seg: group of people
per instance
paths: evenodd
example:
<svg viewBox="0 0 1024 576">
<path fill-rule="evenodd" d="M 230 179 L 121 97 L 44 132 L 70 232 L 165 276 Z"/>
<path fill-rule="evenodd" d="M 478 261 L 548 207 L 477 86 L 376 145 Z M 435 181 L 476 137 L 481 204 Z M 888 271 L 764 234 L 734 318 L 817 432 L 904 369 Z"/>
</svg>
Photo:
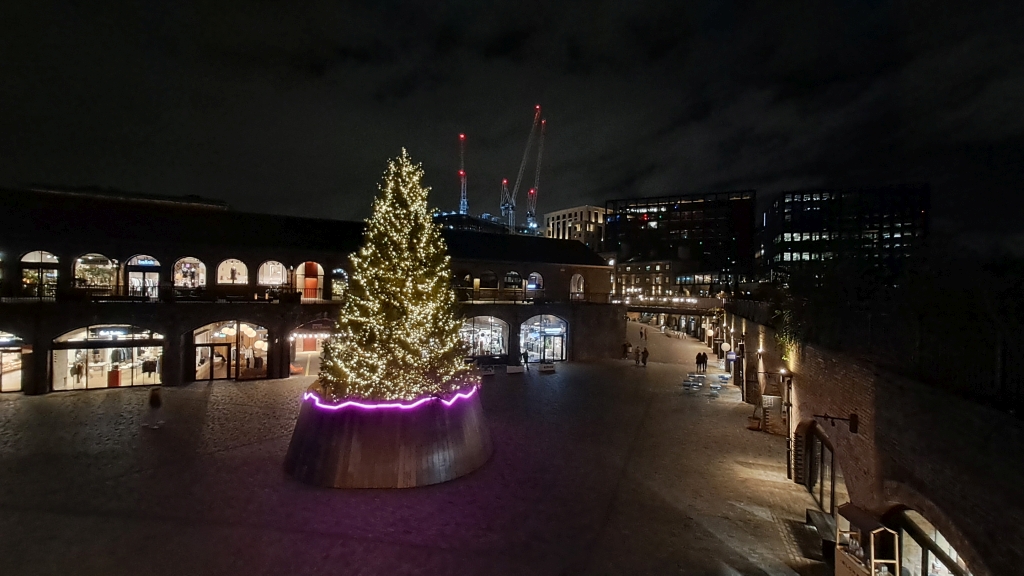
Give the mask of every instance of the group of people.
<svg viewBox="0 0 1024 576">
<path fill-rule="evenodd" d="M 696 355 L 696 366 L 698 372 L 706 372 L 708 364 L 708 354 L 701 352 Z"/>
<path fill-rule="evenodd" d="M 637 366 L 642 365 L 646 367 L 649 355 L 649 353 L 646 347 L 643 347 L 641 352 L 641 347 L 637 346 L 634 350 L 634 359 Z"/>
<path fill-rule="evenodd" d="M 632 350 L 633 359 L 638 367 L 642 364 L 645 368 L 650 354 L 646 347 L 637 346 L 633 347 L 628 341 L 623 343 L 622 348 L 622 359 L 628 359 L 630 355 L 630 350 Z"/>
</svg>

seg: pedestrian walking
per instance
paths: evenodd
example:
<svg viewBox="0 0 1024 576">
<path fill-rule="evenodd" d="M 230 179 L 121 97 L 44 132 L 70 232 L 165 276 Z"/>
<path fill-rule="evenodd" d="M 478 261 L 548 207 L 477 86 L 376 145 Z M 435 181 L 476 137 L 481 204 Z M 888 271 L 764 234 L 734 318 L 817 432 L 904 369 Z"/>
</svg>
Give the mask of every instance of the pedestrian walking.
<svg viewBox="0 0 1024 576">
<path fill-rule="evenodd" d="M 638 367 L 640 365 L 640 361 L 641 353 L 640 346 L 636 346 L 634 349 L 634 357 L 635 363 Z"/>
<path fill-rule="evenodd" d="M 528 351 L 524 350 L 521 355 L 523 364 L 526 370 L 528 371 L 529 369 L 529 356 Z"/>
<path fill-rule="evenodd" d="M 708 354 L 703 352 L 701 354 L 702 358 L 701 363 L 701 368 L 702 372 L 706 373 L 708 366 Z"/>
<path fill-rule="evenodd" d="M 701 353 L 698 352 L 695 357 L 695 361 L 696 367 L 697 372 L 700 372 L 701 368 L 701 361 L 702 363 Z"/>
<path fill-rule="evenodd" d="M 642 352 L 641 357 L 643 366 L 646 367 L 649 355 L 648 349 L 645 347 Z"/>
<path fill-rule="evenodd" d="M 154 387 L 150 389 L 148 396 L 148 410 L 143 420 L 143 427 L 154 429 L 158 428 L 165 423 L 162 416 L 162 400 L 159 387 Z"/>
</svg>

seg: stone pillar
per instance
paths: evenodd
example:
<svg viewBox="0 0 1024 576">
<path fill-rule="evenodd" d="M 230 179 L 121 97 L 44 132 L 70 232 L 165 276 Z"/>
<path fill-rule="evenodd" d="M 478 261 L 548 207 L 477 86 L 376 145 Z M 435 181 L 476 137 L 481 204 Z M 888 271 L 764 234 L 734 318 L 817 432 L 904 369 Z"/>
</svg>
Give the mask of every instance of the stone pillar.
<svg viewBox="0 0 1024 576">
<path fill-rule="evenodd" d="M 268 327 L 267 378 L 286 378 L 290 376 L 290 344 L 284 330 L 277 328 Z"/>
<path fill-rule="evenodd" d="M 183 385 L 187 381 L 182 377 L 185 367 L 186 357 L 193 362 L 192 355 L 184 353 L 186 348 L 183 344 L 183 336 L 178 325 L 173 324 L 166 330 L 163 353 L 161 364 L 161 384 L 169 386 Z M 191 345 L 191 334 L 189 334 L 189 342 Z M 192 345 L 187 347 L 191 353 Z"/>
<path fill-rule="evenodd" d="M 32 347 L 23 347 L 22 356 L 22 390 L 25 395 L 36 395 L 48 393 L 50 389 L 50 377 L 49 373 L 50 363 L 50 342 L 36 336 L 30 340 Z"/>
<path fill-rule="evenodd" d="M 514 321 L 509 324 L 508 361 L 508 365 L 522 365 L 520 342 L 521 334 L 521 323 L 517 322 L 518 318 L 513 318 Z"/>
</svg>

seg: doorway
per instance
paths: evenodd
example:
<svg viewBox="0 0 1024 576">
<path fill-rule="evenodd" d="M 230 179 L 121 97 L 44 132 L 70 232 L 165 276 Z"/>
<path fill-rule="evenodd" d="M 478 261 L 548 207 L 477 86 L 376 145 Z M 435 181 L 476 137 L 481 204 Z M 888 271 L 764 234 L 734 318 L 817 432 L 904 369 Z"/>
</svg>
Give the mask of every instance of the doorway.
<svg viewBox="0 0 1024 576">
<path fill-rule="evenodd" d="M 232 344 L 195 344 L 196 360 L 195 377 L 196 381 L 208 381 L 233 379 L 237 377 L 237 364 L 234 360 L 234 348 Z"/>
</svg>

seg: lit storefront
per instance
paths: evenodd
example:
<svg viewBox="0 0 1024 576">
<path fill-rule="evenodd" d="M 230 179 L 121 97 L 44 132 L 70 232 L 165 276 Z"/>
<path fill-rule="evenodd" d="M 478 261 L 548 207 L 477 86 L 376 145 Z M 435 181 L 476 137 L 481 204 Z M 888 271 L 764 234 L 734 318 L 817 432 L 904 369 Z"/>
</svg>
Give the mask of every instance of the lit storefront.
<svg viewBox="0 0 1024 576">
<path fill-rule="evenodd" d="M 0 331 L 0 392 L 16 392 L 21 390 L 21 370 L 22 366 L 21 351 L 21 340 L 12 334 Z"/>
<path fill-rule="evenodd" d="M 313 375 L 319 374 L 320 358 L 323 342 L 332 335 L 337 325 L 335 321 L 330 319 L 319 319 L 307 323 L 297 328 L 290 334 L 289 339 L 291 350 L 291 359 L 290 374 L 298 376 Z"/>
<path fill-rule="evenodd" d="M 163 352 L 163 335 L 143 328 L 127 325 L 94 325 L 71 331 L 55 339 L 52 346 L 52 390 L 57 391 L 106 388 L 160 384 Z"/>
<path fill-rule="evenodd" d="M 297 289 L 301 291 L 303 300 L 320 300 L 322 296 L 322 292 L 324 275 L 324 270 L 322 266 L 316 262 L 308 261 L 301 264 L 295 271 L 295 285 Z"/>
<path fill-rule="evenodd" d="M 57 290 L 59 258 L 52 253 L 43 251 L 34 251 L 28 253 L 21 258 L 21 268 L 22 296 L 44 299 L 55 298 Z"/>
<path fill-rule="evenodd" d="M 841 468 L 836 460 L 833 448 L 817 426 L 813 426 L 808 437 L 806 457 L 807 465 L 807 476 L 805 480 L 805 484 L 819 506 L 826 513 L 835 516 L 839 506 L 850 501 L 848 492 Z"/>
<path fill-rule="evenodd" d="M 508 349 L 509 325 L 503 320 L 490 316 L 479 316 L 465 320 L 460 330 L 460 336 L 469 348 L 469 356 L 478 359 L 484 358 L 502 362 L 507 359 Z"/>
<path fill-rule="evenodd" d="M 206 286 L 206 267 L 204 263 L 195 257 L 183 257 L 176 261 L 173 268 L 173 285 L 177 288 L 194 289 Z"/>
<path fill-rule="evenodd" d="M 239 260 L 233 258 L 222 261 L 217 268 L 217 284 L 242 285 L 248 284 L 248 274 L 246 265 Z"/>
<path fill-rule="evenodd" d="M 520 349 L 528 354 L 529 362 L 541 362 L 564 361 L 566 357 L 566 348 L 567 322 L 553 315 L 539 315 L 531 318 L 522 324 L 520 336 Z"/>
<path fill-rule="evenodd" d="M 212 323 L 195 330 L 193 334 L 195 357 L 195 381 L 236 379 L 238 380 L 261 379 L 267 377 L 267 328 L 243 322 L 232 320 Z"/>
<path fill-rule="evenodd" d="M 160 262 L 152 256 L 144 255 L 137 255 L 128 260 L 125 266 L 127 287 L 129 295 L 154 299 L 158 297 L 160 271 L 161 267 Z"/>
<path fill-rule="evenodd" d="M 901 576 L 970 576 L 970 572 L 958 553 L 935 527 L 919 513 L 913 510 L 903 510 L 896 513 L 894 518 L 887 523 L 898 526 L 902 565 Z"/>
<path fill-rule="evenodd" d="M 103 295 L 108 294 L 115 288 L 117 279 L 117 262 L 101 254 L 89 253 L 76 258 L 73 269 L 75 288 L 84 289 L 95 295 Z"/>
</svg>

